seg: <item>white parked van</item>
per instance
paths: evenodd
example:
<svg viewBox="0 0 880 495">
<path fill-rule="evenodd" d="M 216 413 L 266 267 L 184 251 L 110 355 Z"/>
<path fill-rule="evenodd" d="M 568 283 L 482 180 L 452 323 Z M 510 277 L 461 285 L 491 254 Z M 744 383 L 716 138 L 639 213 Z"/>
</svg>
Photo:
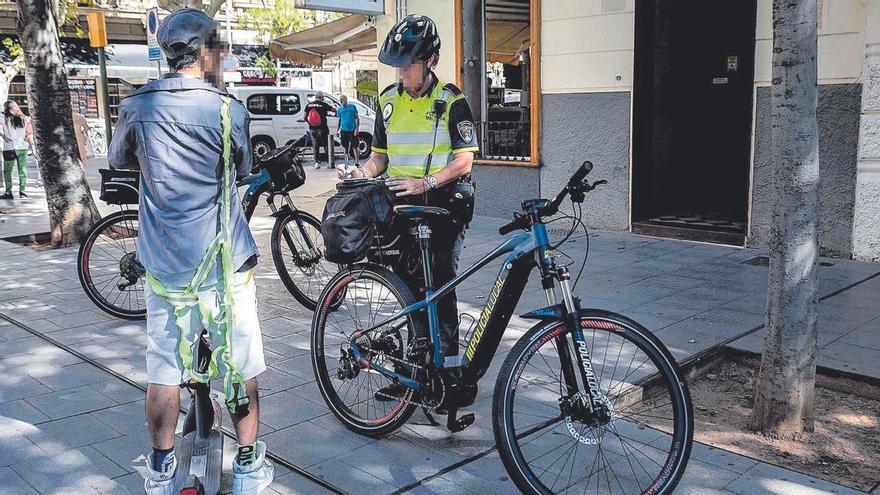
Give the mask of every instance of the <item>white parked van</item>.
<svg viewBox="0 0 880 495">
<path fill-rule="evenodd" d="M 250 132 L 254 153 L 257 157 L 265 155 L 270 150 L 291 140 L 300 138 L 307 133 L 308 125 L 305 121 L 304 107 L 314 99 L 316 90 L 257 86 L 229 87 L 230 93 L 243 102 L 250 114 L 251 119 Z M 369 108 L 360 102 L 355 102 L 359 109 L 360 127 L 359 155 L 364 158 L 370 154 L 375 113 L 360 112 L 362 108 Z M 334 111 L 328 114 L 328 126 L 332 134 L 337 129 L 338 120 Z M 340 104 L 337 98 L 325 93 L 325 101 L 337 108 Z M 343 151 L 337 137 L 335 153 L 341 155 Z"/>
</svg>

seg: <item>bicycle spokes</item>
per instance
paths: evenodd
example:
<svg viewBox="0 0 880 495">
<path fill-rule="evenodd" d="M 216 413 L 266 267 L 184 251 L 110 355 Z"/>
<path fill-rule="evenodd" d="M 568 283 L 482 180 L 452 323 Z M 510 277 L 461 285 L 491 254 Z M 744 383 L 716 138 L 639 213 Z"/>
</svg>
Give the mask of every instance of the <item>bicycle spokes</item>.
<svg viewBox="0 0 880 495">
<path fill-rule="evenodd" d="M 611 493 L 618 494 L 645 493 L 662 476 L 675 445 L 676 423 L 670 407 L 673 400 L 653 357 L 619 334 L 605 330 L 585 329 L 584 340 L 550 338 L 520 362 L 521 372 L 516 380 L 511 419 L 511 424 L 523 462 L 528 465 L 540 483 L 554 493 Z M 588 349 L 577 346 L 590 347 L 589 365 L 594 374 L 585 384 L 581 379 L 577 393 L 571 393 L 563 373 L 565 356 L 582 355 Z M 572 360 L 572 365 L 583 364 L 582 360 Z"/>
</svg>

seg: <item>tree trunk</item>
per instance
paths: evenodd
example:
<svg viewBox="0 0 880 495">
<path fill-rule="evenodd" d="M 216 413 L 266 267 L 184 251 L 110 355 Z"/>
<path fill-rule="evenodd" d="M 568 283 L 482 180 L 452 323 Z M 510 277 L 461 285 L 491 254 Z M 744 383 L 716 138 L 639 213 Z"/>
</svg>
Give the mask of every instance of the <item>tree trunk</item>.
<svg viewBox="0 0 880 495">
<path fill-rule="evenodd" d="M 752 419 L 753 428 L 766 434 L 787 438 L 796 438 L 806 431 L 812 431 L 817 343 L 818 186 L 819 182 L 817 112 L 817 0 L 773 0 L 774 39 L 773 44 L 771 111 L 772 118 L 771 151 L 775 195 L 770 243 L 770 258 L 764 348 Z"/>
<path fill-rule="evenodd" d="M 52 246 L 67 246 L 77 244 L 85 235 L 100 216 L 92 198 L 79 156 L 75 137 L 67 78 L 61 54 L 57 25 L 58 3 L 52 0 L 17 0 L 18 14 L 18 31 L 25 57 L 27 76 L 27 91 L 36 144 L 36 149 L 47 198 Z"/>
</svg>

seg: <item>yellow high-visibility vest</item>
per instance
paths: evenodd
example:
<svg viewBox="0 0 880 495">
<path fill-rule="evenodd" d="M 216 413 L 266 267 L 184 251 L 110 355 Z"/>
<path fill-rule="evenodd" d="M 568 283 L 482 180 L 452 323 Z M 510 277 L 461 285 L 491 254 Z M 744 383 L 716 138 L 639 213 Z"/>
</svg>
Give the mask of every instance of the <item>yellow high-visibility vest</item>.
<svg viewBox="0 0 880 495">
<path fill-rule="evenodd" d="M 406 91 L 399 91 L 397 85 L 391 86 L 380 95 L 379 108 L 382 114 L 375 116 L 384 120 L 388 148 L 373 146 L 373 150 L 388 155 L 387 175 L 391 177 L 398 176 L 425 177 L 428 155 L 432 154 L 431 164 L 427 174 L 435 174 L 453 159 L 453 152 L 476 151 L 477 147 L 453 151 L 449 128 L 450 111 L 454 103 L 466 97 L 459 91 L 452 91 L 439 79 L 429 93 L 413 99 Z M 446 108 L 438 120 L 434 113 L 434 104 L 435 100 L 443 100 Z"/>
</svg>

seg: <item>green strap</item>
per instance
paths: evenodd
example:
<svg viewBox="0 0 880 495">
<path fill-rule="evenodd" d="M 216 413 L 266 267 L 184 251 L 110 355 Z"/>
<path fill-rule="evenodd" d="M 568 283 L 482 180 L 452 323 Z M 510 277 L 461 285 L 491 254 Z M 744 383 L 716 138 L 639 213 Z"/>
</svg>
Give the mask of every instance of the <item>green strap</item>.
<svg viewBox="0 0 880 495">
<path fill-rule="evenodd" d="M 223 176 L 220 204 L 220 231 L 209 245 L 189 285 L 183 290 L 170 289 L 148 273 L 147 278 L 153 292 L 163 298 L 174 308 L 175 322 L 180 332 L 177 349 L 179 357 L 184 366 L 184 381 L 193 380 L 204 383 L 220 375 L 220 370 L 224 371 L 223 381 L 227 407 L 233 415 L 246 415 L 249 401 L 243 376 L 234 364 L 232 357 L 232 336 L 235 326 L 235 301 L 233 295 L 234 272 L 232 262 L 231 204 L 234 199 L 234 191 L 232 187 L 234 170 L 231 166 L 231 129 L 230 98 L 223 95 L 221 104 Z M 219 339 L 213 339 L 215 347 L 212 353 L 208 371 L 204 373 L 198 373 L 195 354 L 202 328 L 210 330 L 217 329 Z M 216 265 L 218 255 L 220 259 L 221 277 L 219 286 L 204 286 L 206 279 Z M 200 329 L 194 333 L 190 327 L 192 313 L 197 307 L 199 312 Z"/>
</svg>

